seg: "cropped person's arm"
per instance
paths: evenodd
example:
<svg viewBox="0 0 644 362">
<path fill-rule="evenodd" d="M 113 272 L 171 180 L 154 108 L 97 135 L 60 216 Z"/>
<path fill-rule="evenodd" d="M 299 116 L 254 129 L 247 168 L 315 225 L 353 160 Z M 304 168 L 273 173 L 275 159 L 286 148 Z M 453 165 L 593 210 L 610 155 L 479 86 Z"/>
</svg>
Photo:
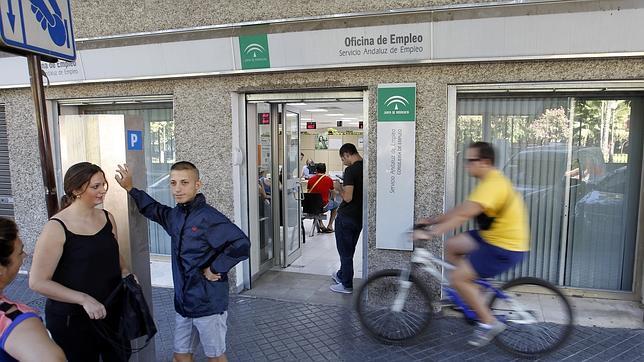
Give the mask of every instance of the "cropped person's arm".
<svg viewBox="0 0 644 362">
<path fill-rule="evenodd" d="M 17 360 L 27 362 L 62 362 L 66 361 L 65 355 L 60 347 L 49 337 L 48 333 L 40 319 L 35 317 L 26 319 L 13 328 L 5 343 L 4 348 L 7 353 Z"/>
<path fill-rule="evenodd" d="M 65 234 L 61 225 L 55 221 L 49 221 L 44 228 L 36 243 L 31 269 L 29 275 L 29 288 L 44 296 L 57 301 L 81 305 L 88 314 L 91 319 L 99 319 L 104 318 L 106 313 L 103 305 L 90 296 L 82 292 L 68 288 L 52 280 L 55 271 L 62 255 L 65 241 Z"/>
</svg>

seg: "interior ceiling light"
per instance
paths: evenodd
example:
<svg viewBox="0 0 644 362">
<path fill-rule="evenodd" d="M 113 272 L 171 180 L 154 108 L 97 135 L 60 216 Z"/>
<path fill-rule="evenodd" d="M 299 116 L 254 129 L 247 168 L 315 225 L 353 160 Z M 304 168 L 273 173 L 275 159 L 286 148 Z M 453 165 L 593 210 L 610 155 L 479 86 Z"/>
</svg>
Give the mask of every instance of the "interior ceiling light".
<svg viewBox="0 0 644 362">
<path fill-rule="evenodd" d="M 345 115 L 341 113 L 333 113 L 331 114 L 326 114 L 326 116 L 335 117 L 341 117 Z"/>
<path fill-rule="evenodd" d="M 306 103 L 289 103 L 289 105 L 298 106 L 305 106 L 308 104 Z"/>
<path fill-rule="evenodd" d="M 310 112 L 328 112 L 328 110 L 319 108 L 315 109 L 308 109 L 305 111 Z"/>
<path fill-rule="evenodd" d="M 306 117 L 301 117 L 300 120 L 303 121 L 312 121 L 312 118 Z"/>
</svg>

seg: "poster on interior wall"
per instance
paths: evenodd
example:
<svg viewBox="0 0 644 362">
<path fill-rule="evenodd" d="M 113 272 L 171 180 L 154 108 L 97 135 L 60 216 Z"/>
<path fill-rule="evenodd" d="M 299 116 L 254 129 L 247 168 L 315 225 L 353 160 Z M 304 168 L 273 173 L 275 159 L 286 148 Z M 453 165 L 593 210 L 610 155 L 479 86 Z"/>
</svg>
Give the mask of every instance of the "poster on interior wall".
<svg viewBox="0 0 644 362">
<path fill-rule="evenodd" d="M 413 226 L 414 208 L 415 152 L 416 92 L 416 83 L 378 84 L 377 101 L 377 191 L 376 218 L 376 247 L 380 249 L 401 250 L 413 251 L 413 244 L 408 233 Z"/>
<path fill-rule="evenodd" d="M 317 137 L 317 141 L 315 145 L 315 149 L 318 150 L 325 150 L 329 148 L 329 139 L 327 134 L 318 134 Z"/>
</svg>

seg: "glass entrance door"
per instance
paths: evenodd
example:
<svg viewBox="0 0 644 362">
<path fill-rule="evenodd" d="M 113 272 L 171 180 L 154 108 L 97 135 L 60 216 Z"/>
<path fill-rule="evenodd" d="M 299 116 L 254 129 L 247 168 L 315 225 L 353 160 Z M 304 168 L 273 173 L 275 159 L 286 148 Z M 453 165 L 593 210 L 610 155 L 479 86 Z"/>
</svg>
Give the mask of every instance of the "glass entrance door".
<svg viewBox="0 0 644 362">
<path fill-rule="evenodd" d="M 257 102 L 249 102 L 246 106 L 248 139 L 257 151 L 248 153 L 249 165 L 255 165 L 248 168 L 249 184 L 249 197 L 250 203 L 249 208 L 251 247 L 251 268 L 253 275 L 260 274 L 276 266 L 286 267 L 301 256 L 302 235 L 301 226 L 299 167 L 299 114 L 281 103 Z"/>
<path fill-rule="evenodd" d="M 302 237 L 301 232 L 301 209 L 300 205 L 301 195 L 299 173 L 299 114 L 285 105 L 280 105 L 282 120 L 282 133 L 283 151 L 281 161 L 281 166 L 283 173 L 279 179 L 283 178 L 282 223 L 285 226 L 281 229 L 283 234 L 282 241 L 282 267 L 286 267 L 301 256 Z"/>
</svg>

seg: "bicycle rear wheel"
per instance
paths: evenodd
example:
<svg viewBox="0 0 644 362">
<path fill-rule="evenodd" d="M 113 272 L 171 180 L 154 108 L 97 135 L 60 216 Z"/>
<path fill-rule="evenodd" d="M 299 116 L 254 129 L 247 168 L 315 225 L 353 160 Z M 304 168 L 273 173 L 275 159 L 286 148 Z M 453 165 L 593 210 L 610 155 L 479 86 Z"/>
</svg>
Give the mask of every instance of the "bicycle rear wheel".
<svg viewBox="0 0 644 362">
<path fill-rule="evenodd" d="M 569 337 L 573 330 L 573 313 L 569 302 L 559 289 L 542 279 L 527 277 L 513 280 L 502 286 L 501 290 L 506 294 L 506 299 L 495 295 L 490 302 L 490 308 L 497 319 L 506 324 L 507 329 L 495 338 L 495 343 L 502 349 L 519 356 L 529 358 L 536 358 L 552 352 L 561 346 Z"/>
<path fill-rule="evenodd" d="M 373 274 L 360 286 L 356 296 L 356 310 L 360 321 L 362 325 L 370 335 L 383 342 L 394 344 L 409 343 L 421 335 L 429 325 L 432 315 L 432 309 L 431 296 L 423 284 L 412 275 L 409 275 L 406 293 L 401 280 L 402 271 L 389 269 L 380 271 Z M 397 301 L 403 302 L 397 312 L 395 305 Z"/>
</svg>

